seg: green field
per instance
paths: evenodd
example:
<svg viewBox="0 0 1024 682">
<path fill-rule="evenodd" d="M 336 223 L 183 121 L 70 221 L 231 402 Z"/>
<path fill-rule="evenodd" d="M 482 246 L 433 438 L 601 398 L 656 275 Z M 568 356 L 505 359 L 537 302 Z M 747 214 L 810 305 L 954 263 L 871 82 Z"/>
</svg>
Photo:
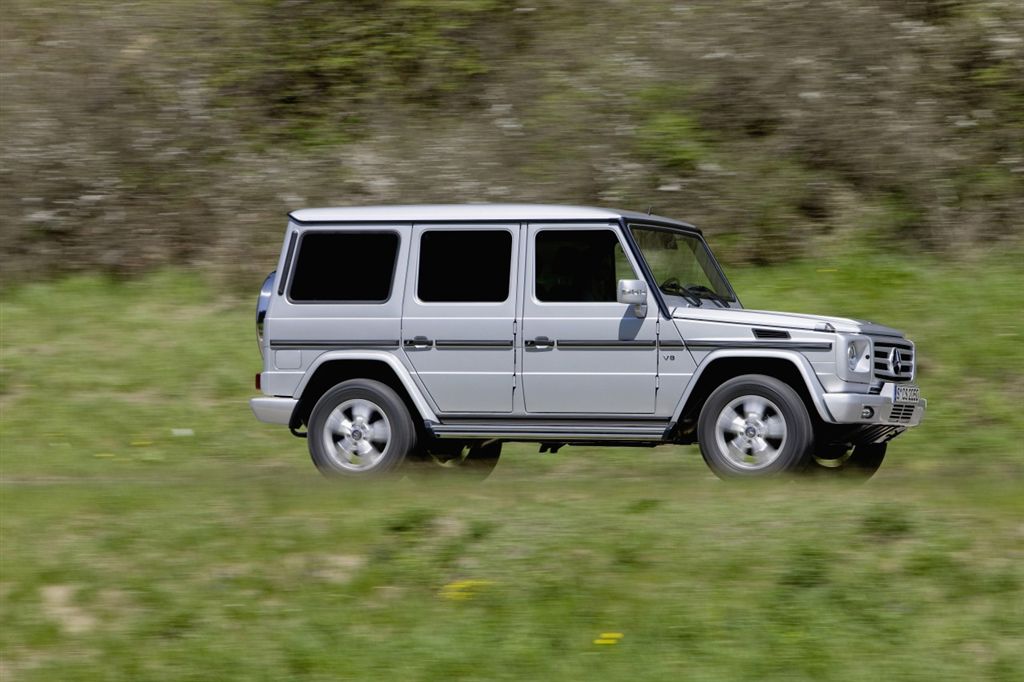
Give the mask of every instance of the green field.
<svg viewBox="0 0 1024 682">
<path fill-rule="evenodd" d="M 860 316 L 901 327 L 918 343 L 921 387 L 930 404 L 926 424 L 896 441 L 879 476 L 860 488 L 819 481 L 780 481 L 764 485 L 725 485 L 708 474 L 695 448 L 570 449 L 544 456 L 529 446 L 510 446 L 493 477 L 481 485 L 442 474 L 351 485 L 323 481 L 309 462 L 304 442 L 253 419 L 246 403 L 259 362 L 252 321 L 257 282 L 239 283 L 197 272 L 165 271 L 126 281 L 85 276 L 9 289 L 2 296 L 0 515 L 0 680 L 556 679 L 561 680 L 1019 680 L 1024 669 L 1024 334 L 1020 317 L 1021 254 L 1017 251 L 962 265 L 857 252 L 840 261 L 729 271 L 745 306 Z M 603 633 L 622 633 L 616 644 L 595 644 Z"/>
</svg>

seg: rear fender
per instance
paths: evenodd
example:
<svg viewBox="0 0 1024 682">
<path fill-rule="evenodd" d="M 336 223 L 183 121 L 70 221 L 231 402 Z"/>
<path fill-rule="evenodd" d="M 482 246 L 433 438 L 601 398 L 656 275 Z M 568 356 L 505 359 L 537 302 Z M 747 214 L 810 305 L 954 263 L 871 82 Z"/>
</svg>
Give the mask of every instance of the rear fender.
<svg viewBox="0 0 1024 682">
<path fill-rule="evenodd" d="M 338 350 L 323 353 L 311 364 L 294 392 L 294 398 L 300 398 L 311 379 L 320 367 L 326 363 L 334 361 L 354 360 L 359 361 L 379 361 L 387 364 L 397 377 L 407 392 L 422 420 L 426 421 L 439 422 L 438 418 L 424 397 L 407 369 L 395 355 L 384 351 Z"/>
</svg>

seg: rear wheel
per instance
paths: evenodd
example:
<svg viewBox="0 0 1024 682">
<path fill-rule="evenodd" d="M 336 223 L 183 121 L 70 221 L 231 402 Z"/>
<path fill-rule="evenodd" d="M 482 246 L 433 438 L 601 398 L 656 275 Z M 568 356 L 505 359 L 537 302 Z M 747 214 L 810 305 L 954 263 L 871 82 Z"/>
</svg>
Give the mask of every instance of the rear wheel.
<svg viewBox="0 0 1024 682">
<path fill-rule="evenodd" d="M 383 383 L 364 379 L 345 381 L 326 392 L 314 406 L 309 420 L 308 441 L 311 458 L 322 474 L 329 476 L 366 477 L 385 473 L 399 467 L 415 444 L 415 429 L 407 408 L 395 391 Z"/>
<path fill-rule="evenodd" d="M 814 475 L 864 481 L 872 477 L 878 470 L 882 464 L 887 450 L 887 444 L 865 444 L 843 449 L 839 453 L 825 453 L 825 457 L 816 453 L 812 459 L 807 469 L 807 473 Z M 836 454 L 839 456 L 830 456 Z"/>
<path fill-rule="evenodd" d="M 811 420 L 802 399 L 791 386 L 775 378 L 762 375 L 744 375 L 727 381 L 712 393 L 703 407 L 698 422 L 698 439 L 703 457 L 713 472 L 721 478 L 748 478 L 765 477 L 803 469 L 809 459 L 813 436 Z"/>
</svg>

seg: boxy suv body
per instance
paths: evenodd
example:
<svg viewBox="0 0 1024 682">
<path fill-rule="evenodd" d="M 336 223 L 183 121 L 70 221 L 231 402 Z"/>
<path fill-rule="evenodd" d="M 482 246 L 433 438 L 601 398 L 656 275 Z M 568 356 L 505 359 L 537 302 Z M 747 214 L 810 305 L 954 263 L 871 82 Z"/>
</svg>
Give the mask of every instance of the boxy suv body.
<svg viewBox="0 0 1024 682">
<path fill-rule="evenodd" d="M 645 214 L 580 207 L 532 205 L 438 205 L 297 210 L 291 214 L 277 268 L 265 281 L 257 309 L 258 340 L 265 366 L 257 379 L 264 395 L 250 402 L 259 420 L 284 425 L 307 440 L 314 463 L 326 474 L 368 476 L 420 460 L 489 472 L 506 441 L 538 441 L 545 452 L 570 444 L 642 446 L 697 443 L 710 469 L 724 477 L 762 476 L 807 469 L 839 475 L 871 475 L 882 462 L 887 442 L 921 420 L 926 406 L 915 385 L 915 348 L 899 331 L 865 321 L 744 309 L 699 231 L 687 223 Z"/>
</svg>

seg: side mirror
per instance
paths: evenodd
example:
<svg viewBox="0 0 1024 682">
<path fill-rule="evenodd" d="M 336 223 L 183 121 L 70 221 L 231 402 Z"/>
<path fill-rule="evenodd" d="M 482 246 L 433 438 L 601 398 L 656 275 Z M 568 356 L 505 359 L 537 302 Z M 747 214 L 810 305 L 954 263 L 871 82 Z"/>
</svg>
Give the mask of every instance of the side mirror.
<svg viewBox="0 0 1024 682">
<path fill-rule="evenodd" d="M 648 293 L 646 283 L 642 280 L 629 280 L 624 279 L 618 280 L 617 291 L 617 302 L 634 306 L 634 314 L 641 318 L 646 317 Z"/>
</svg>

